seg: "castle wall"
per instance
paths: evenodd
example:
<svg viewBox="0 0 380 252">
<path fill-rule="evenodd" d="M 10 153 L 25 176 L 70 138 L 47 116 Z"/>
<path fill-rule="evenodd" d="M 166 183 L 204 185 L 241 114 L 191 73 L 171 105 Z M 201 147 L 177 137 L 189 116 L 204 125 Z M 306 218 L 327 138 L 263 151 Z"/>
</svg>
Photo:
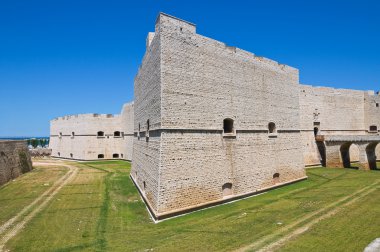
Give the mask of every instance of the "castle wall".
<svg viewBox="0 0 380 252">
<path fill-rule="evenodd" d="M 147 49 L 138 72 L 135 78 L 134 87 L 135 104 L 134 109 L 134 129 L 135 133 L 133 145 L 133 153 L 131 175 L 133 179 L 138 186 L 141 192 L 147 200 L 152 209 L 156 209 L 158 204 L 159 191 L 159 183 L 160 151 L 161 139 L 158 133 L 161 127 L 161 50 L 160 33 L 157 26 L 155 34 L 150 33 L 147 39 Z"/>
<path fill-rule="evenodd" d="M 51 121 L 50 128 L 50 142 L 49 146 L 52 150 L 51 156 L 61 158 L 81 160 L 114 159 L 122 159 L 131 160 L 133 144 L 133 103 L 124 105 L 122 115 L 88 114 L 84 114 L 60 117 Z M 105 136 L 98 136 L 99 131 L 103 132 Z M 103 154 L 103 157 L 98 156 Z"/>
<path fill-rule="evenodd" d="M 158 203 L 152 204 L 156 214 L 160 215 L 191 208 L 207 203 L 254 192 L 283 183 L 305 178 L 302 154 L 299 115 L 298 70 L 252 54 L 199 35 L 195 33 L 195 25 L 161 14 L 156 25 L 155 39 L 160 35 L 161 61 L 161 111 L 161 128 L 157 128 L 154 139 L 150 133 L 149 141 L 139 141 L 134 150 L 133 164 L 138 172 L 145 172 L 147 165 L 142 158 L 136 158 L 138 153 L 149 153 L 146 148 L 153 148 L 160 152 L 160 159 L 151 159 L 158 165 L 159 173 L 151 176 L 159 181 Z M 145 106 L 137 101 L 140 92 L 144 92 L 144 84 L 149 87 L 146 93 L 150 93 L 153 85 L 136 77 L 135 88 L 136 99 L 135 104 L 136 117 L 135 130 L 139 111 L 145 112 L 145 117 L 139 116 L 145 120 L 155 121 L 149 118 L 152 107 L 152 97 L 147 94 Z M 227 118 L 233 119 L 236 135 L 229 137 L 223 135 L 223 120 Z M 268 125 L 271 121 L 276 124 L 277 133 L 268 134 Z M 233 184 L 228 196 L 222 187 L 229 183 Z M 275 173 L 279 173 L 280 178 L 274 178 Z M 161 141 L 159 146 L 155 141 Z"/>
<path fill-rule="evenodd" d="M 16 178 L 22 174 L 28 172 L 32 170 L 32 163 L 29 152 L 27 146 L 26 141 L 0 141 L 0 186 L 11 180 Z"/>
<path fill-rule="evenodd" d="M 314 132 L 314 127 L 319 127 L 319 134 L 326 135 L 362 135 L 366 134 L 364 107 L 364 98 L 365 92 L 356 90 L 341 89 L 337 89 L 325 87 L 314 87 L 306 85 L 300 85 L 299 91 L 300 93 L 300 112 L 301 130 L 303 145 L 304 159 L 305 165 L 319 165 L 321 158 L 315 141 Z M 350 151 L 352 161 L 357 161 L 359 156 L 358 148 L 352 147 Z"/>
<path fill-rule="evenodd" d="M 124 105 L 121 113 L 120 118 L 122 130 L 124 133 L 124 138 L 122 144 L 120 148 L 121 153 L 123 153 L 123 158 L 127 160 L 132 160 L 133 145 L 134 129 L 134 106 L 133 101 L 132 103 L 128 103 Z"/>
</svg>

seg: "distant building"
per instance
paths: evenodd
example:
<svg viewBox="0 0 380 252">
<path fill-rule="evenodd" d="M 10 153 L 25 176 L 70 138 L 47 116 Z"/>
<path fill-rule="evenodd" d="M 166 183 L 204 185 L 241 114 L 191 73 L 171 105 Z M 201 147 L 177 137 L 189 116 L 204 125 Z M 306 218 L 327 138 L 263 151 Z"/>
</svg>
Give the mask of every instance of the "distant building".
<svg viewBox="0 0 380 252">
<path fill-rule="evenodd" d="M 81 160 L 116 159 L 132 160 L 133 138 L 133 103 L 129 103 L 124 105 L 120 115 L 104 114 L 88 114 L 72 115 L 61 117 L 54 119 L 50 122 L 50 143 L 49 145 L 52 150 L 52 157 Z"/>
</svg>

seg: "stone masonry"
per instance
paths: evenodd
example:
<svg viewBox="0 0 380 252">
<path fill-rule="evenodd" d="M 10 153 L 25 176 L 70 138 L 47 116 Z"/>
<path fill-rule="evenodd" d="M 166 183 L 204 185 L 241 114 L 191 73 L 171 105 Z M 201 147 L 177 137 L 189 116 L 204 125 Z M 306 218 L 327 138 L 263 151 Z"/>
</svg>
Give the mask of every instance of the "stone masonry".
<svg viewBox="0 0 380 252">
<path fill-rule="evenodd" d="M 32 170 L 32 162 L 28 150 L 26 141 L 10 141 L 6 140 L 4 141 L 0 141 L 0 186 L 11 180 L 16 178 L 22 174 L 28 172 Z"/>
<path fill-rule="evenodd" d="M 306 178 L 301 145 L 298 70 L 293 68 L 253 54 L 197 34 L 195 25 L 161 13 L 157 20 L 154 36 L 148 36 L 147 50 L 135 81 L 135 137 L 131 175 L 156 218 L 161 218 L 191 209 L 258 192 L 272 187 Z M 230 125 L 230 129 L 226 130 L 226 122 Z"/>
</svg>

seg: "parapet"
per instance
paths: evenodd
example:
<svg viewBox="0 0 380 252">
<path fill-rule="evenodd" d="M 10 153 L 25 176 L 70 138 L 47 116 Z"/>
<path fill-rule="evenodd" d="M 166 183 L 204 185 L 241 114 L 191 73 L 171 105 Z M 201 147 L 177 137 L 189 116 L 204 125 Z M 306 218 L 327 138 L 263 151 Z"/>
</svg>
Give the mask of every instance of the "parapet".
<svg viewBox="0 0 380 252">
<path fill-rule="evenodd" d="M 258 56 L 253 53 L 243 50 L 233 46 L 230 46 L 224 43 L 198 34 L 200 36 L 204 39 L 210 41 L 221 48 L 230 51 L 228 52 L 234 53 L 248 60 L 255 62 L 263 63 L 277 71 L 281 71 L 298 75 L 299 71 L 295 68 L 278 62 L 267 58 Z M 196 25 L 192 23 L 178 18 L 161 12 L 157 18 L 155 31 L 157 34 L 160 30 L 160 27 L 172 26 L 182 32 L 188 32 L 196 35 Z M 150 35 L 148 35 L 148 41 Z"/>
<path fill-rule="evenodd" d="M 102 114 L 94 113 L 90 113 L 88 114 L 82 114 L 68 115 L 60 117 L 55 118 L 52 120 L 50 121 L 66 120 L 77 119 L 81 119 L 98 118 L 105 118 L 103 119 L 115 118 L 119 117 L 119 115 L 109 114 Z"/>
</svg>

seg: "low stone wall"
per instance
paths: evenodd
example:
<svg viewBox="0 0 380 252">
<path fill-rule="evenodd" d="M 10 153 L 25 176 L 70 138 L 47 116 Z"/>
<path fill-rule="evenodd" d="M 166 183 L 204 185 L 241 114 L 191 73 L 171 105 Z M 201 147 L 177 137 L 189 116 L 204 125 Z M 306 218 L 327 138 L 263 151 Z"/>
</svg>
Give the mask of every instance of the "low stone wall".
<svg viewBox="0 0 380 252">
<path fill-rule="evenodd" d="M 30 155 L 27 146 L 26 141 L 0 141 L 0 186 L 11 180 L 19 176 L 24 173 L 28 172 L 32 170 L 32 163 Z"/>
<path fill-rule="evenodd" d="M 29 151 L 31 156 L 34 157 L 50 157 L 52 152 L 52 150 L 47 148 L 38 148 L 36 149 L 30 149 Z"/>
</svg>

